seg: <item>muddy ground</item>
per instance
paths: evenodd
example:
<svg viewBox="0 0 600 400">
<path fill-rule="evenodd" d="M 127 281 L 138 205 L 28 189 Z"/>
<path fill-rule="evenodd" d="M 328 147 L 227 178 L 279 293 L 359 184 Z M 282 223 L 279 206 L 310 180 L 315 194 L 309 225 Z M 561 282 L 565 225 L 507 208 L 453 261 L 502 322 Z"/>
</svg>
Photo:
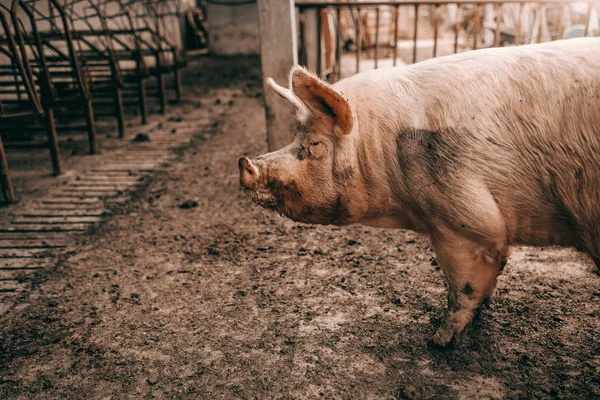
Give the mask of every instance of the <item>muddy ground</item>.
<svg viewBox="0 0 600 400">
<path fill-rule="evenodd" d="M 600 278 L 586 257 L 571 250 L 517 248 L 501 278 L 497 297 L 475 323 L 461 349 L 439 350 L 427 347 L 427 338 L 434 333 L 445 306 L 445 287 L 427 239 L 411 232 L 373 229 L 357 226 L 338 228 L 297 224 L 254 206 L 238 187 L 237 156 L 265 152 L 265 124 L 258 63 L 255 59 L 196 60 L 186 72 L 187 101 L 180 110 L 184 116 L 202 98 L 213 96 L 232 104 L 214 135 L 199 135 L 192 145 L 179 153 L 177 161 L 89 233 L 53 268 L 35 278 L 34 289 L 0 319 L 0 398 L 94 398 L 193 398 L 197 399 L 280 398 L 588 398 L 600 396 Z M 185 200 L 197 200 L 198 208 L 182 209 L 178 206 Z"/>
</svg>

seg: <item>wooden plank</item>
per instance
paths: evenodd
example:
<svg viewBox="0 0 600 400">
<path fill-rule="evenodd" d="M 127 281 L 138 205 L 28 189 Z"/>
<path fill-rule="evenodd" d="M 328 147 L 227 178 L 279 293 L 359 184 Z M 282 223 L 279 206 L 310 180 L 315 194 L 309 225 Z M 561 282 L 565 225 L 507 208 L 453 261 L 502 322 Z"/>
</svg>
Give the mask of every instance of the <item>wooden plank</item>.
<svg viewBox="0 0 600 400">
<path fill-rule="evenodd" d="M 137 182 L 128 183 L 124 183 L 94 182 L 79 182 L 75 183 L 72 183 L 63 189 L 71 191 L 98 190 L 113 189 L 120 190 L 127 189 L 135 187 Z"/>
<path fill-rule="evenodd" d="M 16 270 L 39 269 L 46 268 L 55 264 L 56 261 L 52 258 L 43 258 L 29 259 L 15 258 L 13 259 L 9 258 L 4 259 L 0 259 L 0 270 Z"/>
<path fill-rule="evenodd" d="M 189 121 L 182 121 L 180 122 L 164 122 L 161 127 L 156 126 L 156 129 L 161 130 L 169 130 L 173 128 L 179 128 L 192 130 L 212 128 L 214 122 L 210 120 L 198 120 L 192 125 L 189 124 Z"/>
<path fill-rule="evenodd" d="M 78 198 L 80 199 L 85 198 L 102 198 L 111 197 L 119 194 L 123 194 L 123 190 L 110 189 L 104 190 L 97 190 L 93 191 L 89 190 L 88 191 L 82 190 L 66 190 L 62 189 L 59 191 L 55 191 L 51 194 L 61 197 Z"/>
<path fill-rule="evenodd" d="M 161 158 L 146 156 L 148 155 L 141 156 L 133 155 L 129 156 L 123 155 L 117 158 L 109 158 L 105 160 L 107 164 L 117 163 L 115 164 L 122 163 L 137 164 L 149 162 L 157 163 L 165 161 L 169 158 L 165 157 L 159 157 Z"/>
<path fill-rule="evenodd" d="M 102 202 L 98 202 L 96 203 L 81 204 L 67 203 L 54 203 L 42 204 L 37 206 L 36 210 L 42 211 L 61 210 L 65 211 L 74 210 L 90 212 L 94 211 L 97 212 L 102 212 L 107 211 Z"/>
<path fill-rule="evenodd" d="M 163 156 L 169 153 L 169 149 L 164 146 L 166 145 L 159 143 L 147 142 L 143 144 L 138 144 L 134 150 L 135 150 L 141 153 L 143 152 L 152 151 L 161 151 Z"/>
<path fill-rule="evenodd" d="M 70 233 L 66 232 L 2 232 L 0 235 L 0 241 L 6 240 L 22 242 L 25 241 L 44 241 L 48 243 L 55 242 L 69 242 L 73 239 L 70 238 Z"/>
<path fill-rule="evenodd" d="M 16 281 L 21 279 L 34 274 L 36 270 L 0 270 L 0 281 Z"/>
<path fill-rule="evenodd" d="M 121 184 L 121 181 L 138 181 L 141 177 L 137 175 L 124 171 L 126 172 L 114 172 L 94 173 L 88 172 L 75 178 L 76 181 L 114 181 Z"/>
<path fill-rule="evenodd" d="M 6 228 L 0 228 L 0 233 L 22 233 L 45 232 L 68 232 L 83 231 L 88 230 L 89 224 L 76 224 L 60 225 L 56 224 L 52 225 L 38 224 L 30 224 L 26 225 L 16 224 L 17 225 L 12 225 Z"/>
<path fill-rule="evenodd" d="M 37 240 L 49 242 L 52 241 L 71 241 L 70 233 L 60 232 L 44 232 L 40 233 L 32 232 L 27 233 L 19 232 L 4 232 L 0 234 L 0 240 L 16 240 L 20 241 L 29 240 Z"/>
<path fill-rule="evenodd" d="M 86 174 L 86 176 L 95 179 L 101 180 L 122 179 L 126 180 L 131 179 L 138 179 L 141 177 L 140 175 L 130 171 L 114 171 L 94 172 L 90 169 Z M 102 165 L 98 166 L 99 167 Z"/>
<path fill-rule="evenodd" d="M 4 250 L 5 249 L 38 249 L 42 250 L 49 249 L 63 249 L 67 247 L 66 242 L 57 241 L 49 240 L 16 240 L 0 239 L 0 249 Z"/>
<path fill-rule="evenodd" d="M 88 198 L 59 197 L 52 197 L 42 201 L 43 204 L 71 204 L 75 205 L 80 204 L 89 205 L 102 204 L 102 200 L 96 197 Z"/>
<path fill-rule="evenodd" d="M 164 156 L 166 157 L 169 153 L 167 152 L 163 149 L 159 150 L 141 151 L 138 149 L 129 148 L 125 148 L 125 149 L 118 150 L 113 153 L 111 153 L 111 156 L 117 156 L 121 154 L 135 155 L 140 156 L 149 156 L 147 157 L 156 156 Z"/>
<path fill-rule="evenodd" d="M 82 199 L 91 198 L 102 199 L 108 197 L 105 193 L 88 195 L 85 192 L 81 193 L 64 193 L 58 190 L 56 190 L 51 192 L 51 195 L 54 199 L 55 197 L 62 198 L 67 198 Z"/>
<path fill-rule="evenodd" d="M 176 138 L 179 140 L 184 140 L 189 142 L 195 133 L 199 132 L 196 130 L 183 130 L 183 128 L 174 128 L 166 131 L 162 131 L 155 133 L 150 136 L 151 140 L 156 137 L 167 138 L 172 138 L 170 139 Z M 174 134 L 170 131 L 175 129 Z"/>
<path fill-rule="evenodd" d="M 105 165 L 92 168 L 91 171 L 97 171 L 101 172 L 106 171 L 114 171 L 118 172 L 131 170 L 135 171 L 139 170 L 155 168 L 159 163 L 147 162 L 142 164 L 140 163 L 129 163 L 124 162 L 122 163 L 112 163 Z"/>
<path fill-rule="evenodd" d="M 5 293 L 9 292 L 14 293 L 19 293 L 24 291 L 27 289 L 28 285 L 27 283 L 20 283 L 16 281 L 12 280 L 8 281 L 0 281 L 0 293 Z"/>
<path fill-rule="evenodd" d="M 46 248 L 38 249 L 18 249 L 12 248 L 4 249 L 0 248 L 0 259 L 9 258 L 36 258 L 52 256 L 53 249 Z"/>
<path fill-rule="evenodd" d="M 60 187 L 57 191 L 68 192 L 72 192 L 76 193 L 83 192 L 83 193 L 96 191 L 99 192 L 103 192 L 118 191 L 125 190 L 134 186 L 133 184 L 128 184 L 116 185 L 114 184 L 110 185 L 106 184 L 102 186 L 88 184 L 88 185 L 84 186 L 78 185 L 71 185 Z"/>
<path fill-rule="evenodd" d="M 89 217 L 99 217 L 107 213 L 106 211 L 102 210 L 94 210 L 78 209 L 68 210 L 37 208 L 38 209 L 24 210 L 21 214 L 22 217 Z"/>
<path fill-rule="evenodd" d="M 12 224 L 88 224 L 95 223 L 101 220 L 101 218 L 97 216 L 44 216 L 42 217 L 18 217 L 13 220 Z"/>
<path fill-rule="evenodd" d="M 142 144 L 153 144 L 162 143 L 166 144 L 175 143 L 186 143 L 190 141 L 190 138 L 186 137 L 182 134 L 183 135 L 169 134 L 156 134 L 150 136 L 151 142 L 145 142 Z M 144 153 L 139 153 L 142 154 Z"/>
<path fill-rule="evenodd" d="M 121 204 L 125 203 L 131 199 L 128 197 L 124 197 L 124 196 L 122 197 L 115 197 L 107 199 L 106 203 L 109 204 Z"/>
<path fill-rule="evenodd" d="M 161 142 L 169 143 L 176 142 L 189 142 L 191 135 L 189 136 L 184 133 L 178 134 L 177 133 L 173 134 L 169 132 L 161 132 L 159 133 L 154 133 L 149 135 L 150 141 L 135 143 L 132 148 L 136 148 L 140 145 L 144 145 L 156 143 Z"/>
<path fill-rule="evenodd" d="M 110 165 L 112 166 L 97 167 L 92 169 L 92 171 L 102 172 L 113 171 L 118 172 L 125 171 L 130 172 L 128 171 L 135 172 L 150 172 L 154 171 L 157 167 L 157 165 Z"/>
<path fill-rule="evenodd" d="M 104 177 L 91 178 L 71 183 L 72 187 L 81 186 L 92 186 L 96 185 L 101 186 L 109 186 L 113 185 L 117 186 L 132 185 L 136 185 L 143 182 L 141 175 L 132 176 L 122 177 L 118 176 Z"/>
</svg>

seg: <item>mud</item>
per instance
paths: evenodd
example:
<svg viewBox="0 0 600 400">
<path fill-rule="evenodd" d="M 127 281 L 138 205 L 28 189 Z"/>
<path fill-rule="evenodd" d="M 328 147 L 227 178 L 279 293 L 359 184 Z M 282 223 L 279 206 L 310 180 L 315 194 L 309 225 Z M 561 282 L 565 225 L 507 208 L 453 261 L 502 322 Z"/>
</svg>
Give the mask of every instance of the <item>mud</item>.
<svg viewBox="0 0 600 400">
<path fill-rule="evenodd" d="M 475 322 L 461 349 L 440 350 L 427 347 L 427 338 L 434 333 L 446 304 L 444 281 L 427 239 L 407 231 L 382 230 L 355 226 L 344 228 L 299 225 L 255 206 L 238 187 L 237 156 L 253 156 L 265 151 L 265 121 L 257 59 L 207 59 L 195 61 L 185 74 L 187 96 L 180 115 L 208 99 L 232 105 L 213 134 L 200 136 L 179 155 L 177 161 L 87 235 L 80 238 L 75 251 L 65 255 L 55 267 L 35 277 L 32 291 L 0 318 L 0 398 L 134 398 L 236 399 L 241 398 L 421 398 L 452 399 L 491 398 L 588 398 L 600 396 L 600 278 L 591 260 L 571 249 L 516 248 L 501 276 L 497 296 Z M 198 203 L 197 207 L 179 207 L 189 201 Z"/>
</svg>

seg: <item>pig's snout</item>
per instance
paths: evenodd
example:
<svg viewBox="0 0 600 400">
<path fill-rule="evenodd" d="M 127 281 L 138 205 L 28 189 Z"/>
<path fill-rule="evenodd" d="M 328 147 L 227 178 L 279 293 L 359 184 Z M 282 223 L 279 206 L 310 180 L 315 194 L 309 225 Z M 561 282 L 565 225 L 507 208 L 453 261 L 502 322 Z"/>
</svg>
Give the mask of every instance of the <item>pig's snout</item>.
<svg viewBox="0 0 600 400">
<path fill-rule="evenodd" d="M 250 188 L 256 185 L 259 181 L 260 175 L 259 168 L 253 164 L 251 160 L 246 157 L 241 157 L 238 162 L 239 169 L 240 173 L 240 184 L 246 188 Z"/>
</svg>

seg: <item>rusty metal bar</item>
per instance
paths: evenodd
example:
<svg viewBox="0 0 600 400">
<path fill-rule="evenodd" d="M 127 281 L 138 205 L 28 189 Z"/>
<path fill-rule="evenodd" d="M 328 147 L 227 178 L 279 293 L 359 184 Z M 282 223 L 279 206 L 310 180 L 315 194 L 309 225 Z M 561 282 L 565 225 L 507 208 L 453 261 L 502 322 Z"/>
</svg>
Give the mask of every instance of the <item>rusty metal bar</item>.
<svg viewBox="0 0 600 400">
<path fill-rule="evenodd" d="M 356 73 L 360 73 L 360 56 L 362 44 L 361 20 L 360 15 L 360 10 L 361 12 L 360 6 L 357 10 L 356 32 Z"/>
<path fill-rule="evenodd" d="M 557 39 L 561 39 L 564 33 L 564 30 L 565 8 L 569 6 L 567 6 L 563 4 L 562 7 L 562 12 L 561 12 L 559 20 L 558 35 Z"/>
<path fill-rule="evenodd" d="M 541 43 L 542 39 L 543 31 L 543 25 L 544 15 L 546 11 L 546 7 L 544 3 L 540 3 L 538 13 L 539 11 L 539 23 L 537 37 L 536 39 L 536 43 Z"/>
<path fill-rule="evenodd" d="M 317 28 L 316 26 L 317 32 L 317 75 L 321 77 L 322 69 L 322 17 L 321 15 L 322 9 L 319 8 L 317 11 Z"/>
<path fill-rule="evenodd" d="M 478 45 L 479 37 L 481 29 L 482 6 L 483 5 L 477 5 L 476 10 L 475 20 L 474 41 L 473 49 L 476 50 L 478 49 Z"/>
<path fill-rule="evenodd" d="M 499 47 L 500 45 L 501 31 L 501 26 L 503 11 L 503 5 L 502 3 L 497 6 L 496 11 L 496 28 L 494 40 L 494 47 Z"/>
<path fill-rule="evenodd" d="M 515 43 L 517 46 L 520 42 L 521 32 L 522 28 L 523 8 L 523 4 L 519 4 L 518 19 L 515 34 Z"/>
<path fill-rule="evenodd" d="M 374 61 L 374 66 L 376 70 L 378 67 L 378 62 L 379 42 L 379 34 L 380 14 L 380 9 L 379 6 L 376 10 L 376 19 L 375 40 L 375 52 L 374 56 L 375 60 Z"/>
<path fill-rule="evenodd" d="M 458 38 L 460 30 L 460 18 L 462 11 L 462 6 L 463 5 L 459 4 L 457 6 L 455 24 L 454 29 L 455 27 L 454 44 L 454 53 L 458 53 Z"/>
<path fill-rule="evenodd" d="M 27 14 L 31 22 L 31 34 L 34 38 L 35 42 L 39 52 L 39 66 L 41 70 L 39 74 L 43 76 L 43 83 L 45 87 L 46 94 L 55 97 L 55 93 L 56 94 L 52 85 L 52 79 L 49 70 L 47 61 L 43 54 L 43 47 L 37 27 L 34 15 L 28 7 L 22 7 L 23 11 Z M 31 69 L 29 72 L 32 82 L 33 80 Z M 31 68 L 29 64 L 27 66 L 29 69 Z"/>
<path fill-rule="evenodd" d="M 43 114 L 43 110 L 34 89 L 33 84 L 29 79 L 26 69 L 21 57 L 18 54 L 17 44 L 12 36 L 8 22 L 3 12 L 0 12 L 0 21 L 5 30 L 7 42 L 9 46 L 9 49 L 12 54 L 12 58 L 21 76 L 30 101 L 35 106 L 36 110 L 39 114 Z M 18 27 L 14 32 L 18 31 Z"/>
<path fill-rule="evenodd" d="M 73 43 L 72 31 L 71 26 L 67 18 L 64 10 L 57 0 L 50 0 L 59 13 L 63 25 L 65 37 L 69 54 L 74 76 L 78 83 L 80 91 L 80 95 L 85 98 L 89 98 L 89 94 L 87 84 L 82 75 L 79 65 L 78 56 Z"/>
<path fill-rule="evenodd" d="M 594 4 L 591 0 L 590 2 L 588 2 L 586 17 L 585 22 L 584 37 L 587 37 L 589 33 L 589 28 L 591 17 L 592 12 Z"/>
<path fill-rule="evenodd" d="M 11 203 L 15 201 L 15 196 L 14 191 L 11 180 L 6 157 L 2 141 L 0 137 L 0 188 L 2 192 L 4 198 L 7 203 Z"/>
<path fill-rule="evenodd" d="M 298 51 L 299 51 L 298 58 L 300 64 L 305 65 L 307 64 L 306 57 L 306 46 L 304 41 L 305 29 L 305 18 L 304 9 L 299 9 L 299 16 L 298 21 L 299 27 L 299 31 L 298 44 L 299 42 Z"/>
<path fill-rule="evenodd" d="M 335 64 L 337 80 L 341 79 L 341 47 L 340 43 L 341 39 L 341 9 L 337 7 L 336 12 L 336 41 L 335 56 L 336 60 Z"/>
<path fill-rule="evenodd" d="M 312 1 L 296 2 L 296 7 L 300 8 L 331 7 L 359 7 L 375 7 L 379 6 L 416 5 L 455 4 L 473 4 L 478 5 L 508 3 L 516 4 L 531 3 L 533 0 L 422 0 L 418 1 L 414 0 L 390 0 L 386 1 L 379 1 L 371 3 L 366 3 L 362 1 L 350 1 L 341 3 L 333 1 L 318 2 Z M 564 3 L 564 0 L 544 0 L 544 3 L 549 4 L 559 4 Z"/>
<path fill-rule="evenodd" d="M 58 140 L 53 108 L 49 107 L 46 111 L 44 123 L 48 138 L 48 146 L 50 153 L 54 176 L 62 174 L 61 164 L 59 154 Z"/>
<path fill-rule="evenodd" d="M 433 57 L 435 58 L 437 55 L 437 51 L 439 23 L 439 16 L 438 9 L 439 5 L 436 4 L 434 7 L 434 25 L 433 38 L 434 42 L 433 47 Z"/>
<path fill-rule="evenodd" d="M 417 44 L 418 26 L 419 6 L 419 4 L 415 4 L 415 12 L 414 27 L 413 40 L 414 44 L 413 49 L 413 63 L 416 63 L 417 59 Z"/>
<path fill-rule="evenodd" d="M 394 27 L 393 48 L 393 66 L 397 66 L 397 58 L 398 36 L 399 21 L 400 13 L 400 6 L 396 6 L 395 8 L 394 17 Z"/>
</svg>

